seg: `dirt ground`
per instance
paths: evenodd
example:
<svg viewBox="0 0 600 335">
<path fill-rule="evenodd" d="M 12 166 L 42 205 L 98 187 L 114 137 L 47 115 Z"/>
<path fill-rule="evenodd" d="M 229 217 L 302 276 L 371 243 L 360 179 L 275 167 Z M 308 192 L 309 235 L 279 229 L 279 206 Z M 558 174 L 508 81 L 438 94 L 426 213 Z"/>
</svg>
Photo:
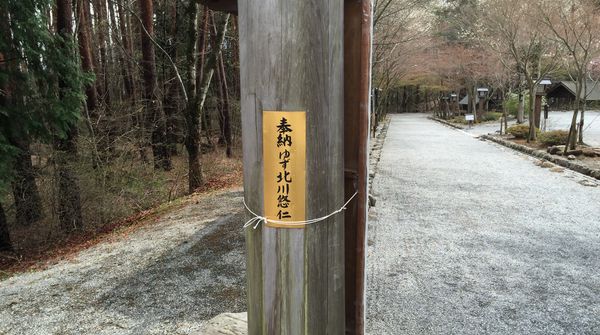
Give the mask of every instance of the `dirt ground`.
<svg viewBox="0 0 600 335">
<path fill-rule="evenodd" d="M 245 270 L 243 225 L 244 217 L 241 189 L 228 189 L 190 198 L 182 208 L 161 217 L 154 222 L 125 234 L 113 234 L 100 243 L 42 271 L 22 273 L 0 281 L 0 334 L 191 334 L 197 332 L 205 321 L 220 313 L 245 311 Z"/>
</svg>

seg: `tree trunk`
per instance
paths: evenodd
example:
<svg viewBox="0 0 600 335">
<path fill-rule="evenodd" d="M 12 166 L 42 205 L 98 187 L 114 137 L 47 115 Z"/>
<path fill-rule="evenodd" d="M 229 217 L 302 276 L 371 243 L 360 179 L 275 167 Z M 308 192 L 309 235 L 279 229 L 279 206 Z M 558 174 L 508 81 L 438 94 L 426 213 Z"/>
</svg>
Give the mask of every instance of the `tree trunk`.
<svg viewBox="0 0 600 335">
<path fill-rule="evenodd" d="M 407 98 L 407 87 L 405 86 L 403 86 L 402 91 L 402 97 L 401 102 L 400 113 L 404 113 L 406 112 Z"/>
<path fill-rule="evenodd" d="M 132 60 L 133 55 L 131 42 L 129 36 L 129 30 L 126 24 L 127 21 L 125 12 L 123 8 L 122 0 L 118 0 L 117 5 L 119 20 L 119 24 L 121 36 L 123 47 L 123 65 L 122 70 L 124 78 L 124 83 L 126 96 L 135 104 L 136 96 L 133 73 L 134 73 L 133 67 Z"/>
<path fill-rule="evenodd" d="M 12 246 L 10 240 L 9 232 L 8 227 L 6 216 L 1 203 L 0 204 L 0 251 L 11 250 Z M 4 54 L 0 51 L 0 67 L 6 65 Z M 0 95 L 0 103 L 5 106 L 6 103 L 6 95 Z M 1 87 L 5 92 L 7 91 L 6 87 Z M 5 33 L 4 29 L 2 32 Z M 1 26 L 4 27 L 4 25 Z"/>
<path fill-rule="evenodd" d="M 72 125 L 71 129 L 69 130 L 66 138 L 62 139 L 55 139 L 54 147 L 55 151 L 55 160 L 58 184 L 58 214 L 61 226 L 64 231 L 71 231 L 81 229 L 83 222 L 81 206 L 79 183 L 77 176 L 70 165 L 77 157 L 77 151 L 76 142 L 77 134 L 76 125 Z"/>
<path fill-rule="evenodd" d="M 238 16 L 233 16 L 231 23 L 231 35 L 233 35 L 233 43 L 230 44 L 231 50 L 230 55 L 231 55 L 230 59 L 234 73 L 234 80 L 229 83 L 230 89 L 230 93 L 233 93 L 235 96 L 231 97 L 232 101 L 240 101 L 240 70 L 239 66 L 240 62 L 239 56 L 239 35 L 238 20 Z M 232 113 L 233 116 L 233 110 Z"/>
<path fill-rule="evenodd" d="M 565 147 L 564 153 L 566 154 L 568 150 L 574 150 L 576 146 L 578 136 L 577 135 L 577 122 L 578 114 L 580 107 L 582 87 L 581 83 L 577 83 L 576 88 L 574 104 L 574 109 L 573 116 L 571 122 L 567 144 Z"/>
<path fill-rule="evenodd" d="M 564 150 L 564 154 L 566 154 L 568 150 L 574 150 L 577 137 L 577 121 L 578 113 L 577 109 L 575 109 L 573 115 L 568 137 L 567 144 Z"/>
<path fill-rule="evenodd" d="M 524 97 L 521 89 L 519 90 L 518 99 L 518 105 L 517 118 L 517 122 L 518 124 L 522 124 L 524 121 Z"/>
<path fill-rule="evenodd" d="M 89 20 L 89 8 L 86 0 L 77 0 L 77 19 L 78 29 L 77 33 L 79 50 L 81 61 L 83 71 L 89 74 L 95 74 L 93 55 L 91 47 L 91 34 L 90 30 L 91 24 Z M 95 113 L 98 105 L 98 96 L 95 83 L 91 83 L 85 86 L 86 96 L 86 103 L 88 111 L 95 120 L 97 117 Z"/>
<path fill-rule="evenodd" d="M 94 0 L 93 2 L 97 26 L 97 41 L 99 58 L 100 62 L 99 63 L 97 83 L 99 88 L 98 91 L 102 93 L 101 97 L 106 105 L 110 105 L 111 100 L 107 74 L 108 63 L 107 44 L 107 39 L 109 35 L 108 28 L 106 3 L 105 0 Z"/>
<path fill-rule="evenodd" d="M 118 26 L 116 22 L 116 15 L 114 7 L 116 3 L 112 0 L 106 1 L 108 9 L 109 19 L 110 24 L 108 29 L 110 30 L 110 36 L 111 38 L 107 40 L 107 44 L 109 48 L 109 63 L 113 67 L 116 60 L 115 51 L 116 50 L 115 41 L 118 40 Z"/>
<path fill-rule="evenodd" d="M 106 45 L 105 36 L 108 35 L 106 18 L 105 14 L 106 10 L 102 5 L 103 1 L 99 0 L 95 0 L 95 9 L 97 12 L 97 22 L 103 27 L 99 27 L 98 39 L 100 46 L 100 53 L 102 66 L 98 69 L 94 69 L 94 56 L 91 45 L 92 41 L 91 34 L 92 30 L 89 9 L 89 5 L 87 0 L 78 0 L 76 21 L 78 25 L 78 45 L 83 71 L 87 73 L 96 75 L 96 83 L 91 83 L 85 86 L 87 113 L 83 114 L 90 117 L 89 124 L 91 129 L 94 148 L 94 152 L 100 152 L 102 155 L 94 155 L 94 168 L 99 164 L 98 158 L 101 156 L 101 160 L 106 161 L 109 153 L 113 151 L 112 145 L 114 134 L 108 114 L 102 116 L 98 115 L 99 97 L 99 92 L 105 92 L 104 97 L 108 96 L 106 80 Z M 105 111 L 108 112 L 110 109 L 106 107 Z"/>
<path fill-rule="evenodd" d="M 2 205 L 0 202 L 0 251 L 8 251 L 12 250 L 12 246 L 9 233 L 7 219 Z"/>
<path fill-rule="evenodd" d="M 536 141 L 537 137 L 537 129 L 535 123 L 535 114 L 534 110 L 535 100 L 535 84 L 533 83 L 529 83 L 529 101 L 528 112 L 530 132 L 529 133 L 528 142 L 535 141 Z"/>
<path fill-rule="evenodd" d="M 579 138 L 578 139 L 578 143 L 582 145 L 584 144 L 583 141 L 584 119 L 588 96 L 587 95 L 587 80 L 583 79 L 583 85 L 582 92 L 584 92 L 584 98 L 581 104 L 581 113 L 579 125 L 579 130 L 578 134 Z"/>
<path fill-rule="evenodd" d="M 206 99 L 211 83 L 214 72 L 217 66 L 217 60 L 221 52 L 230 16 L 231 15 L 227 14 L 224 19 L 220 28 L 217 33 L 213 42 L 213 47 L 209 56 L 206 62 L 205 73 L 204 73 L 202 82 L 199 88 L 198 97 L 198 108 L 201 114 L 203 110 Z M 219 26 L 215 21 L 215 27 Z M 213 21 L 214 23 L 214 16 Z"/>
<path fill-rule="evenodd" d="M 197 87 L 201 87 L 204 79 L 206 69 L 206 59 L 207 47 L 211 40 L 211 36 L 217 36 L 217 29 L 211 21 L 214 17 L 213 12 L 208 9 L 208 7 L 205 7 L 204 12 L 203 30 L 200 36 L 200 43 L 202 51 L 198 60 L 198 64 L 197 69 L 198 73 L 196 79 L 196 83 Z M 208 146 L 212 147 L 213 146 L 210 134 L 211 129 L 210 118 L 207 118 L 207 113 L 200 113 L 201 121 L 201 128 L 205 129 L 207 142 Z M 215 48 L 214 42 L 212 48 Z"/>
<path fill-rule="evenodd" d="M 166 92 L 163 99 L 163 103 L 166 119 L 166 133 L 168 150 L 171 155 L 177 155 L 178 153 L 177 149 L 178 139 L 176 132 L 177 132 L 177 124 L 176 115 L 179 109 L 178 101 L 178 97 L 180 90 L 180 86 L 175 80 L 165 80 L 163 91 Z M 169 23 L 165 22 L 165 31 L 168 26 L 168 36 L 164 36 L 167 43 L 166 51 L 173 60 L 177 59 L 177 53 L 178 15 L 177 0 L 173 4 L 169 17 Z M 175 76 L 174 70 L 170 66 L 165 70 L 170 78 Z M 165 6 L 170 3 L 166 2 Z"/>
<path fill-rule="evenodd" d="M 473 114 L 475 119 L 475 123 L 477 120 L 477 106 L 476 104 L 477 100 L 476 86 L 472 84 L 469 88 L 468 109 L 469 114 Z"/>
<path fill-rule="evenodd" d="M 166 118 L 162 107 L 161 100 L 158 96 L 154 45 L 151 39 L 154 37 L 153 14 L 153 4 L 152 0 L 139 0 L 140 5 L 142 24 L 140 28 L 141 32 L 142 58 L 142 66 L 144 82 L 144 92 L 145 118 L 143 135 L 145 139 L 150 133 L 150 140 L 152 148 L 155 169 L 170 170 L 172 167 L 170 155 L 167 144 L 166 133 Z"/>
<path fill-rule="evenodd" d="M 416 109 L 415 112 L 421 112 L 421 101 L 422 103 L 420 85 L 416 85 L 415 101 L 415 105 Z"/>
<path fill-rule="evenodd" d="M 226 143 L 224 133 L 224 116 L 223 112 L 224 104 L 224 95 L 222 83 L 222 74 L 220 64 L 220 58 L 217 62 L 216 74 L 218 83 L 217 88 L 218 97 L 217 101 L 217 105 L 219 128 L 219 132 L 218 145 L 225 146 Z"/>
<path fill-rule="evenodd" d="M 30 145 L 28 140 L 21 140 L 11 139 L 11 144 L 21 150 L 15 159 L 14 169 L 15 177 L 12 183 L 13 195 L 15 203 L 17 223 L 22 226 L 28 226 L 37 221 L 42 217 L 42 207 L 41 200 L 35 178 L 35 173 L 32 164 L 31 158 Z"/>
<path fill-rule="evenodd" d="M 472 105 L 474 118 L 474 123 L 476 123 L 478 122 L 480 118 L 478 114 L 478 105 L 477 101 L 478 98 L 477 85 L 474 85 L 472 89 L 472 99 L 473 107 Z"/>
<path fill-rule="evenodd" d="M 199 87 L 195 87 L 195 96 L 192 103 L 187 110 L 186 117 L 187 132 L 186 137 L 186 148 L 188 152 L 189 166 L 189 190 L 192 192 L 202 185 L 202 178 L 200 158 L 200 124 L 204 105 L 208 91 L 216 65 L 217 58 L 220 53 L 227 27 L 230 15 L 226 15 L 222 27 L 217 34 L 215 47 L 211 52 L 202 71 L 202 80 Z M 188 65 L 190 73 L 196 73 L 197 76 L 200 71 L 193 71 L 193 66 L 197 63 L 196 59 L 190 56 L 190 52 L 188 50 Z M 196 32 L 188 34 L 194 37 L 194 41 L 198 41 L 198 23 L 192 28 Z M 198 83 L 190 77 L 190 85 Z M 189 48 L 192 50 L 198 47 L 196 45 Z M 195 15 L 198 15 L 198 11 L 194 9 Z M 205 14 L 204 21 L 209 17 Z M 200 47 L 204 50 L 204 44 Z"/>
<path fill-rule="evenodd" d="M 206 147 L 207 147 L 209 151 L 214 151 L 215 145 L 213 142 L 212 138 L 213 132 L 212 119 L 210 114 L 211 110 L 212 109 L 205 110 L 203 109 L 201 113 L 201 118 L 202 124 L 201 128 L 204 129 L 205 139 L 206 137 Z"/>
<path fill-rule="evenodd" d="M 196 87 L 200 87 L 201 84 L 204 77 L 205 63 L 207 46 L 207 42 L 209 34 L 209 30 L 210 12 L 207 6 L 203 6 L 202 23 L 202 29 L 199 34 L 198 48 L 200 48 L 199 55 L 196 66 Z"/>
<path fill-rule="evenodd" d="M 196 70 L 197 61 L 198 37 L 198 27 L 199 5 L 195 2 L 191 2 L 188 11 L 188 24 L 189 22 L 188 32 L 187 63 L 188 73 L 187 88 L 189 101 L 184 111 L 186 130 L 185 145 L 188 155 L 188 189 L 189 193 L 193 192 L 202 185 L 203 181 L 202 174 L 200 143 L 200 118 L 198 106 L 197 89 L 197 80 L 198 70 Z M 202 46 L 201 54 L 204 52 L 204 44 Z"/>
<path fill-rule="evenodd" d="M 502 94 L 503 101 L 502 104 L 502 109 L 503 113 L 501 121 L 500 131 L 500 135 L 504 135 L 502 134 L 505 133 L 506 133 L 507 125 L 507 117 L 508 111 L 506 95 L 507 96 L 503 89 Z M 510 94 L 511 93 L 507 94 L 510 95 Z M 503 131 L 504 128 L 504 132 Z"/>
<path fill-rule="evenodd" d="M 541 125 L 542 111 L 542 95 L 536 93 L 535 95 L 534 102 L 534 119 L 535 127 L 539 129 L 540 129 Z"/>
<path fill-rule="evenodd" d="M 69 163 L 77 158 L 77 148 L 76 144 L 77 134 L 77 127 L 74 122 L 66 133 L 64 138 L 54 138 L 55 160 L 58 188 L 58 215 L 61 226 L 63 230 L 68 231 L 81 228 L 83 223 L 80 198 L 80 193 L 77 176 L 72 169 Z M 67 0 L 57 0 L 56 10 L 57 14 L 57 29 L 59 34 L 67 41 L 72 40 L 72 12 L 71 1 Z M 61 47 L 70 49 L 69 44 L 63 44 Z M 64 87 L 65 83 L 61 81 L 58 85 Z"/>
<path fill-rule="evenodd" d="M 220 75 L 219 77 L 221 90 L 219 91 L 222 93 L 221 98 L 221 108 L 222 130 L 222 135 L 225 143 L 226 149 L 226 156 L 230 158 L 232 155 L 232 143 L 231 120 L 229 104 L 229 89 L 227 83 L 226 73 L 223 58 L 221 54 L 219 57 L 219 69 Z"/>
</svg>

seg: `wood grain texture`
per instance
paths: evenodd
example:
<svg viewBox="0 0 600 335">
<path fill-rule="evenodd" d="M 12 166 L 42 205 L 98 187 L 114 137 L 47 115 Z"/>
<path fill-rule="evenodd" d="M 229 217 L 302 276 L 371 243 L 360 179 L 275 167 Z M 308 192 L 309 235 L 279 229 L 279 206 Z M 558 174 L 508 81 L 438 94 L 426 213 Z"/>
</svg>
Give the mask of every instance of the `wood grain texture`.
<svg viewBox="0 0 600 335">
<path fill-rule="evenodd" d="M 345 191 L 346 197 L 350 197 L 358 191 L 356 199 L 348 205 L 345 214 L 345 245 L 346 334 L 359 335 L 364 334 L 364 322 L 365 318 L 364 307 L 366 233 L 367 229 L 368 173 L 369 108 L 370 88 L 371 28 L 372 4 L 371 0 L 345 0 L 344 5 L 344 111 Z"/>
<path fill-rule="evenodd" d="M 307 114 L 307 136 L 306 215 L 308 219 L 326 215 L 336 210 L 344 203 L 343 184 L 343 46 L 342 20 L 343 16 L 342 0 L 325 1 L 319 0 L 296 1 L 292 0 L 239 1 L 240 48 L 245 200 L 250 207 L 261 213 L 263 209 L 262 140 L 262 110 L 304 110 Z M 278 229 L 262 227 L 247 231 L 248 304 L 249 334 L 342 334 L 344 327 L 344 272 L 343 215 L 338 216 L 303 229 Z"/>
</svg>

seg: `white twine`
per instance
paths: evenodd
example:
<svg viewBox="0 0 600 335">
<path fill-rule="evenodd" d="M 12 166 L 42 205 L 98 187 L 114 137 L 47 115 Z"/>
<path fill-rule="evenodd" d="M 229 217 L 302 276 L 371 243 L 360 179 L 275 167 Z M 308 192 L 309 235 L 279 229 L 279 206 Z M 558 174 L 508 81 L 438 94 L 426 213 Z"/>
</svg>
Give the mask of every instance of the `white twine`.
<svg viewBox="0 0 600 335">
<path fill-rule="evenodd" d="M 355 192 L 353 196 L 339 209 L 325 216 L 318 218 L 302 221 L 284 221 L 269 219 L 263 216 L 261 216 L 252 211 L 247 205 L 244 198 L 243 202 L 245 207 L 254 217 L 249 220 L 244 224 L 244 229 L 253 225 L 253 229 L 257 229 L 261 222 L 265 224 L 271 223 L 272 224 L 277 224 L 289 226 L 299 226 L 308 225 L 320 222 L 325 220 L 342 212 L 346 210 L 346 206 L 357 196 L 358 192 Z"/>
</svg>

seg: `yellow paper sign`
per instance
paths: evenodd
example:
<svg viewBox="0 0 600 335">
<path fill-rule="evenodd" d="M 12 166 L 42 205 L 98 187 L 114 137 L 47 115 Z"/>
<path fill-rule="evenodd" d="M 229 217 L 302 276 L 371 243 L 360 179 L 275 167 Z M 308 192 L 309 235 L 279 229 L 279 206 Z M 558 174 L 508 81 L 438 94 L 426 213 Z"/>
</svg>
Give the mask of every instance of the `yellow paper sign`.
<svg viewBox="0 0 600 335">
<path fill-rule="evenodd" d="M 302 111 L 263 111 L 263 161 L 264 183 L 264 216 L 268 219 L 291 223 L 305 220 L 306 183 L 306 113 Z M 304 225 L 294 225 L 282 223 L 268 223 L 268 227 L 287 228 L 304 228 Z"/>
</svg>

